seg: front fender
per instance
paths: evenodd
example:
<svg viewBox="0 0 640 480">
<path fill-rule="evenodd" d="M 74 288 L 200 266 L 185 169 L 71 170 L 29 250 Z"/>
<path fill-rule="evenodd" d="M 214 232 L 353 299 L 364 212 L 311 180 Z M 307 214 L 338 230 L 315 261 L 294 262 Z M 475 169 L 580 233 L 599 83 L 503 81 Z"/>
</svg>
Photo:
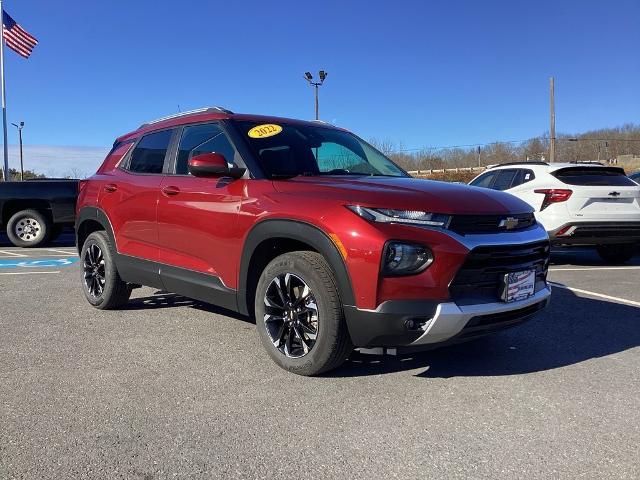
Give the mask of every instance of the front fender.
<svg viewBox="0 0 640 480">
<path fill-rule="evenodd" d="M 327 234 L 317 227 L 303 221 L 280 219 L 268 219 L 260 222 L 251 229 L 246 238 L 243 249 L 240 263 L 238 289 L 238 306 L 241 313 L 249 314 L 249 307 L 247 301 L 247 290 L 249 269 L 252 256 L 256 249 L 263 241 L 279 237 L 288 238 L 308 244 L 325 258 L 334 272 L 342 302 L 346 305 L 355 305 L 354 297 L 350 277 L 342 256 L 334 243 Z"/>
</svg>

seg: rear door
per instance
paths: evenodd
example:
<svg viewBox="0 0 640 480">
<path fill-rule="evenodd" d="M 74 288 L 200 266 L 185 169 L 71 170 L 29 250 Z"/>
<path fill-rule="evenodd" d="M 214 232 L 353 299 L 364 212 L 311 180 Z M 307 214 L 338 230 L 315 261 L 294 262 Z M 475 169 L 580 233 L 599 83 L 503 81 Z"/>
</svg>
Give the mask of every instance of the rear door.
<svg viewBox="0 0 640 480">
<path fill-rule="evenodd" d="M 566 204 L 569 214 L 587 221 L 592 219 L 596 221 L 640 221 L 640 186 L 627 177 L 622 169 L 611 167 L 576 166 L 563 168 L 550 173 L 563 184 L 562 188 L 570 189 L 573 193 Z"/>
<path fill-rule="evenodd" d="M 115 170 L 106 175 L 99 198 L 99 203 L 108 216 L 113 228 L 118 252 L 127 256 L 154 261 L 158 261 L 157 202 L 168 149 L 174 133 L 173 128 L 148 134 L 141 138 L 130 153 Z"/>
</svg>

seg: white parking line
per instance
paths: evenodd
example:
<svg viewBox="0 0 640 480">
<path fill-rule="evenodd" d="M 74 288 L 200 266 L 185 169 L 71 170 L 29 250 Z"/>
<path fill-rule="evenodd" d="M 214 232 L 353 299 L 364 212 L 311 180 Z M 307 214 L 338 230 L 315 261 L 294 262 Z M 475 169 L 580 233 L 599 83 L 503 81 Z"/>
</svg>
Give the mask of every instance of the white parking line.
<svg viewBox="0 0 640 480">
<path fill-rule="evenodd" d="M 10 256 L 15 257 L 26 257 L 27 255 L 15 253 L 10 251 L 2 250 L 0 250 L 0 253 Z"/>
<path fill-rule="evenodd" d="M 59 249 L 47 248 L 46 250 L 48 251 L 66 254 L 67 255 L 76 253 L 75 249 L 65 250 Z"/>
<path fill-rule="evenodd" d="M 35 275 L 46 274 L 58 274 L 61 272 L 59 271 L 28 271 L 26 272 L 12 272 L 0 273 L 0 275 L 32 275 L 37 274 Z"/>
<path fill-rule="evenodd" d="M 640 270 L 640 266 L 619 266 L 617 267 L 592 267 L 570 268 L 550 268 L 549 271 L 587 271 L 610 270 Z"/>
<path fill-rule="evenodd" d="M 580 289 L 571 287 L 561 284 L 554 282 L 548 282 L 554 287 L 570 290 L 571 291 L 598 298 L 601 298 L 614 301 L 620 303 L 640 307 L 640 302 L 630 300 L 618 297 L 611 296 L 595 292 Z"/>
</svg>

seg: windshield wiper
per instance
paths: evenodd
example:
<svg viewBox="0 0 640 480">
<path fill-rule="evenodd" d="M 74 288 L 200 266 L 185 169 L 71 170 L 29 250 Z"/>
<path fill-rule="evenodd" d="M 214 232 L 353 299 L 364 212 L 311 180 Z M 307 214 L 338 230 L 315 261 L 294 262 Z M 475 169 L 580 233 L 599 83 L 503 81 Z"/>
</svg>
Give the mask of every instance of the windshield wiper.
<svg viewBox="0 0 640 480">
<path fill-rule="evenodd" d="M 299 176 L 313 176 L 318 175 L 312 172 L 310 172 L 304 171 L 306 172 L 288 173 L 290 174 L 284 173 L 276 173 L 270 174 L 270 178 L 273 179 L 288 179 L 293 178 Z"/>
<path fill-rule="evenodd" d="M 326 176 L 367 176 L 370 175 L 366 173 L 352 172 L 348 172 L 344 171 L 346 172 L 320 172 L 319 175 Z"/>
</svg>

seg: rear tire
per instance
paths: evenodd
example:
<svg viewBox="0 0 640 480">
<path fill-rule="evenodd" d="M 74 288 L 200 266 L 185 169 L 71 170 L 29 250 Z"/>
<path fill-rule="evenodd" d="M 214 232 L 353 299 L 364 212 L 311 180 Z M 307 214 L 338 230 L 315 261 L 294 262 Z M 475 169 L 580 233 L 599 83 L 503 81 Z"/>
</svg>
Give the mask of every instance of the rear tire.
<svg viewBox="0 0 640 480">
<path fill-rule="evenodd" d="M 25 248 L 32 248 L 41 246 L 48 242 L 51 232 L 51 223 L 46 215 L 37 210 L 27 209 L 16 213 L 8 220 L 6 231 L 9 239 L 13 245 Z"/>
<path fill-rule="evenodd" d="M 333 272 L 324 258 L 316 252 L 300 251 L 280 255 L 269 263 L 261 275 L 256 289 L 255 304 L 256 325 L 261 340 L 270 357 L 282 368 L 295 374 L 307 376 L 317 375 L 333 369 L 342 364 L 353 349 L 346 325 L 342 306 Z"/>
<path fill-rule="evenodd" d="M 97 231 L 90 234 L 85 241 L 82 248 L 80 257 L 82 266 L 81 275 L 83 291 L 89 303 L 99 309 L 115 309 L 124 305 L 128 302 L 132 290 L 131 286 L 120 278 L 114 261 L 115 252 L 105 231 Z"/>
<path fill-rule="evenodd" d="M 605 262 L 615 264 L 624 263 L 628 261 L 635 255 L 636 245 L 632 244 L 613 244 L 611 245 L 597 245 L 596 248 L 599 255 Z"/>
</svg>

